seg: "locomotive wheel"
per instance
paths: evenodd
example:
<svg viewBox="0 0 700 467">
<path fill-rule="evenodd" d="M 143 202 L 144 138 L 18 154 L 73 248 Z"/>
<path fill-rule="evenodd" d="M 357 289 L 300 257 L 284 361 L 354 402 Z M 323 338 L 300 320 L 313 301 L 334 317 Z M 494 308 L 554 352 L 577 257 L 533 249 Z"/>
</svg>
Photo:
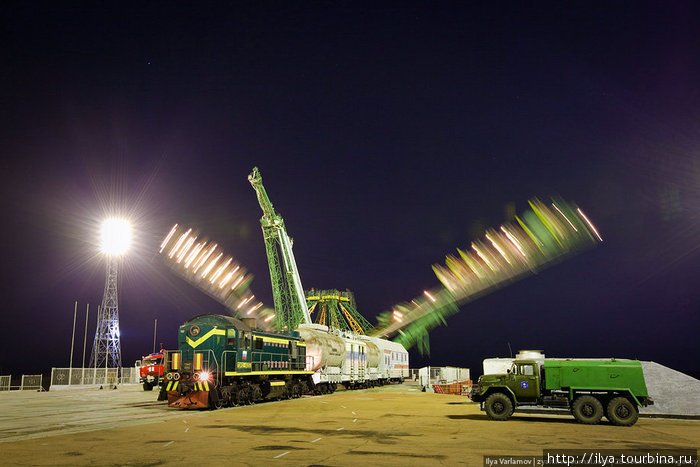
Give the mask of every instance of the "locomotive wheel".
<svg viewBox="0 0 700 467">
<path fill-rule="evenodd" d="M 256 384 L 252 384 L 250 390 L 250 395 L 251 403 L 254 403 L 259 401 L 263 399 L 262 392 L 260 386 Z"/>
<path fill-rule="evenodd" d="M 596 398 L 589 395 L 583 395 L 574 400 L 571 410 L 577 421 L 584 424 L 597 424 L 601 419 L 604 413 L 602 403 Z"/>
<path fill-rule="evenodd" d="M 334 383 L 329 383 L 329 387 L 328 388 L 330 393 L 334 393 L 336 389 L 337 385 Z"/>
<path fill-rule="evenodd" d="M 241 404 L 240 398 L 240 394 L 239 389 L 237 385 L 233 385 L 230 389 L 229 394 L 230 405 L 233 406 L 237 406 Z"/>
<path fill-rule="evenodd" d="M 250 403 L 250 401 L 249 392 L 247 387 L 244 387 L 239 389 L 237 393 L 237 397 L 238 405 L 245 405 Z"/>
<path fill-rule="evenodd" d="M 210 392 L 210 396 L 212 400 L 212 405 L 213 409 L 221 409 L 225 405 L 226 399 L 220 388 L 213 389 L 216 392 Z"/>
<path fill-rule="evenodd" d="M 229 389 L 225 390 L 223 390 L 221 394 L 222 402 L 223 406 L 225 407 L 229 407 L 233 406 L 232 395 Z"/>
<path fill-rule="evenodd" d="M 223 406 L 223 400 L 220 398 L 219 398 L 215 400 L 212 397 L 212 403 L 211 401 L 210 408 L 213 410 L 217 410 L 222 408 Z"/>
<path fill-rule="evenodd" d="M 292 387 L 292 392 L 291 396 L 292 398 L 296 398 L 300 397 L 301 393 L 301 389 L 299 383 L 297 382 L 295 382 Z"/>
<path fill-rule="evenodd" d="M 301 395 L 305 395 L 309 393 L 310 391 L 308 385 L 305 381 L 302 381 L 300 387 L 301 391 Z"/>
<path fill-rule="evenodd" d="M 638 418 L 638 412 L 637 407 L 624 397 L 615 397 L 608 403 L 606 415 L 609 421 L 615 425 L 622 426 L 631 426 L 635 424 Z"/>
</svg>

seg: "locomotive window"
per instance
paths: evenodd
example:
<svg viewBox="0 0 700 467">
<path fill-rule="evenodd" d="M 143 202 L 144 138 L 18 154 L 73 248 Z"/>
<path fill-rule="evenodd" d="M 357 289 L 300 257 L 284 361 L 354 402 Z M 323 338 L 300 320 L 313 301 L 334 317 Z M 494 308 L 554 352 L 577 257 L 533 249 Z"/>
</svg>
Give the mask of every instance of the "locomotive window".
<svg viewBox="0 0 700 467">
<path fill-rule="evenodd" d="M 521 365 L 520 367 L 520 371 L 521 375 L 532 376 L 534 376 L 534 371 L 532 366 L 530 365 Z"/>
<path fill-rule="evenodd" d="M 258 350 L 262 350 L 263 348 L 263 339 L 257 338 L 255 340 L 255 349 Z"/>
<path fill-rule="evenodd" d="M 235 338 L 231 338 L 227 339 L 227 345 L 230 346 L 235 346 Z"/>
</svg>

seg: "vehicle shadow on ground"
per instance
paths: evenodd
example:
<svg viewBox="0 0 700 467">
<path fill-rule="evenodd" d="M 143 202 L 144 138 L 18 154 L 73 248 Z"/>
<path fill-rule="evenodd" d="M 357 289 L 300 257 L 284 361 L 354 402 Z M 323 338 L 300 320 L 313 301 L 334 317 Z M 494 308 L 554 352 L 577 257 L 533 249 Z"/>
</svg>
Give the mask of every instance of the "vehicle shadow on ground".
<svg viewBox="0 0 700 467">
<path fill-rule="evenodd" d="M 514 415 L 511 420 L 527 422 L 534 422 L 555 423 L 568 424 L 575 423 L 577 422 L 573 419 L 542 417 L 532 416 L 522 416 Z M 491 421 L 487 415 L 483 414 L 461 414 L 459 415 L 447 415 L 446 417 L 453 420 L 463 420 L 486 421 Z"/>
</svg>

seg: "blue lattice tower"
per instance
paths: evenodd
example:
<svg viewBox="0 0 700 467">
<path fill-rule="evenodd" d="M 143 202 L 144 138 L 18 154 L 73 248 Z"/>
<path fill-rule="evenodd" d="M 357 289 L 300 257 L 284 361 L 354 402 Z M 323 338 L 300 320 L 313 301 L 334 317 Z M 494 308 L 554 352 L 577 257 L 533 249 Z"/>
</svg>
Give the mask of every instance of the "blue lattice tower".
<svg viewBox="0 0 700 467">
<path fill-rule="evenodd" d="M 118 304 L 118 290 L 117 285 L 119 257 L 107 255 L 106 260 L 106 277 L 104 293 L 102 303 L 98 313 L 97 325 L 89 367 L 121 368 L 121 353 Z"/>
</svg>

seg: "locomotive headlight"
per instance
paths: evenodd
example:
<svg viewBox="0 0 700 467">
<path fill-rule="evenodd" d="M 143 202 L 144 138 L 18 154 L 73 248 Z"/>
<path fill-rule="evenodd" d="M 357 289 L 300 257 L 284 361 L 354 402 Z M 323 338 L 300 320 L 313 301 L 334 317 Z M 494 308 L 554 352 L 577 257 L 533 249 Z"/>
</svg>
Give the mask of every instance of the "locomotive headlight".
<svg viewBox="0 0 700 467">
<path fill-rule="evenodd" d="M 209 376 L 210 376 L 209 372 L 205 371 L 204 371 L 199 374 L 199 380 L 203 382 L 209 380 Z"/>
</svg>

